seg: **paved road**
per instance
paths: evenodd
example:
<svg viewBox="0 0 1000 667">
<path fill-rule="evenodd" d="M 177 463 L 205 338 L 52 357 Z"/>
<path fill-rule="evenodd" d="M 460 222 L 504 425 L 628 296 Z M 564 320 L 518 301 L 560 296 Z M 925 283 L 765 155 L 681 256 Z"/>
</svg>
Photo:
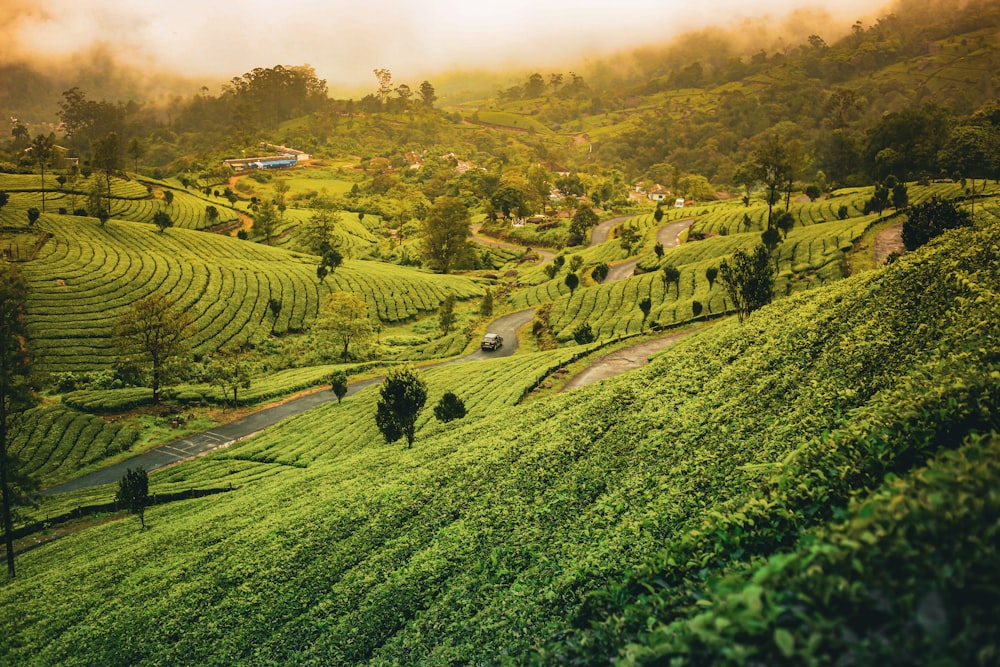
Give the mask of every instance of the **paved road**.
<svg viewBox="0 0 1000 667">
<path fill-rule="evenodd" d="M 615 226 L 635 216 L 620 216 L 603 221 L 598 224 L 592 229 L 590 246 L 594 246 L 607 241 L 611 230 Z"/>
<path fill-rule="evenodd" d="M 142 467 L 149 472 L 227 445 L 254 434 L 289 417 L 297 415 L 319 405 L 337 399 L 330 390 L 320 390 L 259 411 L 204 432 L 194 434 L 158 447 L 119 463 L 44 490 L 42 495 L 51 495 L 119 481 L 129 468 Z M 517 329 L 533 319 L 535 313 L 534 308 L 500 317 L 490 325 L 489 332 L 500 334 L 504 340 L 503 346 L 494 352 L 478 350 L 457 359 L 437 363 L 427 367 L 474 360 L 510 356 L 518 349 Z M 364 388 L 383 381 L 381 376 L 349 384 L 347 397 Z"/>
<path fill-rule="evenodd" d="M 665 249 L 677 246 L 680 233 L 694 222 L 694 218 L 688 218 L 670 223 L 660 228 L 657 233 L 657 240 Z M 620 280 L 627 278 L 633 275 L 638 259 L 634 258 L 611 266 L 605 282 Z"/>
</svg>

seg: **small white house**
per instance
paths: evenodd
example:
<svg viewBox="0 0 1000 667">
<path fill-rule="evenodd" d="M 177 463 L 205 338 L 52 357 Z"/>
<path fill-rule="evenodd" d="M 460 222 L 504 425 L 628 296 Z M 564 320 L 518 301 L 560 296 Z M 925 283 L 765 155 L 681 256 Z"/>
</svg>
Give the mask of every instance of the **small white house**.
<svg viewBox="0 0 1000 667">
<path fill-rule="evenodd" d="M 677 208 L 684 208 L 685 204 L 685 199 L 683 198 L 678 198 L 675 200 L 674 207 Z"/>
</svg>

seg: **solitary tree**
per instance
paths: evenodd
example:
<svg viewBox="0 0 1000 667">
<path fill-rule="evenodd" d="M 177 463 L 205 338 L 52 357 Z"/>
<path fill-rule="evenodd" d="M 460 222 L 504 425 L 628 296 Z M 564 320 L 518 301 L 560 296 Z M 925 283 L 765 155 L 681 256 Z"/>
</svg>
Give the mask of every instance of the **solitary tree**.
<svg viewBox="0 0 1000 667">
<path fill-rule="evenodd" d="M 40 134 L 36 136 L 31 145 L 31 160 L 40 167 L 41 187 L 42 211 L 45 212 L 45 169 L 49 164 L 51 160 L 55 143 L 55 136 L 53 132 L 48 135 Z"/>
<path fill-rule="evenodd" d="M 579 277 L 574 273 L 570 272 L 564 277 L 564 282 L 569 289 L 572 295 L 579 284 Z"/>
<path fill-rule="evenodd" d="M 432 84 L 425 80 L 419 85 L 419 93 L 423 104 L 428 107 L 432 107 L 437 98 L 435 90 Z"/>
<path fill-rule="evenodd" d="M 456 197 L 439 197 L 427 214 L 423 225 L 424 237 L 423 242 L 425 255 L 446 275 L 452 267 L 469 257 L 472 251 L 468 240 L 471 235 L 469 227 L 471 221 L 467 207 L 461 199 Z"/>
<path fill-rule="evenodd" d="M 250 389 L 257 367 L 256 355 L 247 343 L 224 348 L 211 355 L 206 368 L 206 378 L 211 385 L 219 387 L 223 391 L 224 401 L 228 402 L 231 394 L 233 408 L 238 407 L 238 395 L 240 389 Z"/>
<path fill-rule="evenodd" d="M 377 426 L 383 435 L 387 443 L 393 443 L 405 435 L 408 448 L 412 447 L 416 421 L 426 401 L 427 395 L 426 383 L 411 369 L 403 367 L 391 370 L 387 375 L 380 389 L 380 397 L 377 403 L 375 419 Z"/>
<path fill-rule="evenodd" d="M 0 261 L 0 490 L 2 494 L 3 524 L 8 572 L 9 577 L 15 577 L 12 513 L 16 495 L 14 461 L 8 450 L 11 423 L 13 419 L 31 404 L 31 395 L 28 384 L 29 358 L 25 345 L 26 331 L 24 319 L 28 285 L 14 264 Z"/>
<path fill-rule="evenodd" d="M 578 237 L 581 243 L 588 239 L 593 227 L 598 223 L 599 218 L 590 206 L 581 205 L 577 209 L 573 216 L 569 229 L 570 235 Z"/>
<path fill-rule="evenodd" d="M 591 271 L 591 276 L 595 282 L 600 283 L 607 277 L 610 269 L 608 263 L 602 262 L 594 266 L 594 267 Z"/>
<path fill-rule="evenodd" d="M 709 289 L 711 290 L 718 275 L 718 267 L 708 267 L 706 270 L 706 278 L 709 283 Z"/>
<path fill-rule="evenodd" d="M 354 293 L 337 290 L 331 293 L 324 304 L 318 323 L 319 327 L 335 342 L 341 346 L 341 356 L 343 361 L 347 362 L 350 345 L 360 343 L 371 337 L 373 333 L 373 328 L 366 302 Z"/>
<path fill-rule="evenodd" d="M 129 157 L 133 159 L 134 172 L 138 172 L 138 165 L 137 167 L 138 160 L 144 156 L 145 152 L 145 148 L 140 140 L 136 136 L 129 141 L 126 151 Z"/>
<path fill-rule="evenodd" d="M 733 254 L 731 262 L 723 260 L 720 266 L 720 279 L 734 305 L 740 322 L 752 312 L 770 303 L 773 293 L 774 278 L 768 250 L 762 243 L 748 253 L 739 247 Z"/>
<path fill-rule="evenodd" d="M 663 267 L 662 271 L 665 290 L 671 283 L 675 285 L 676 293 L 676 298 L 679 298 L 679 292 L 680 270 L 671 265 Z"/>
<path fill-rule="evenodd" d="M 172 205 L 172 202 L 174 198 L 174 194 L 172 190 L 164 190 L 163 195 L 165 203 L 168 208 Z"/>
<path fill-rule="evenodd" d="M 339 251 L 328 244 L 324 243 L 321 249 L 321 258 L 317 268 L 317 276 L 322 284 L 327 275 L 335 271 L 343 262 L 343 256 Z"/>
<path fill-rule="evenodd" d="M 332 372 L 329 378 L 331 389 L 336 396 L 339 404 L 348 391 L 348 377 L 345 371 L 341 370 Z"/>
<path fill-rule="evenodd" d="M 151 370 L 153 397 L 154 404 L 160 402 L 160 385 L 173 373 L 169 363 L 189 350 L 186 340 L 193 323 L 190 314 L 178 310 L 174 300 L 160 294 L 154 294 L 133 303 L 125 313 L 117 319 L 113 327 L 113 336 L 116 346 L 134 363 L 148 365 Z"/>
<path fill-rule="evenodd" d="M 206 218 L 207 218 L 209 225 L 214 225 L 219 217 L 219 211 L 215 206 L 211 205 L 207 205 L 205 209 Z"/>
<path fill-rule="evenodd" d="M 277 210 L 271 200 L 265 200 L 258 206 L 254 216 L 254 226 L 258 228 L 264 237 L 265 243 L 269 245 L 277 227 L 278 219 Z"/>
<path fill-rule="evenodd" d="M 587 323 L 583 323 L 574 329 L 573 334 L 574 341 L 579 344 L 587 344 L 592 342 L 595 340 L 595 336 L 589 324 Z"/>
<path fill-rule="evenodd" d="M 162 234 L 166 229 L 173 226 L 173 221 L 170 215 L 164 211 L 157 211 L 153 216 L 153 222 L 159 229 Z"/>
<path fill-rule="evenodd" d="M 487 288 L 482 299 L 480 306 L 479 312 L 482 317 L 488 317 L 493 314 L 494 302 L 493 291 Z"/>
<path fill-rule="evenodd" d="M 121 159 L 118 135 L 114 132 L 110 132 L 102 138 L 94 142 L 92 150 L 93 154 L 92 161 L 93 167 L 104 175 L 106 186 L 106 195 L 109 202 L 111 198 L 111 182 L 113 177 L 121 173 Z"/>
<path fill-rule="evenodd" d="M 145 508 L 149 505 L 148 478 L 146 470 L 140 466 L 134 469 L 129 468 L 120 480 L 115 499 L 115 503 L 140 517 L 141 529 L 145 529 L 144 518 Z"/>
<path fill-rule="evenodd" d="M 439 308 L 439 322 L 440 328 L 443 334 L 449 333 L 456 319 L 455 311 L 456 297 L 455 293 L 449 293 L 443 300 Z"/>
<path fill-rule="evenodd" d="M 444 423 L 463 418 L 467 413 L 464 403 L 457 395 L 452 392 L 446 392 L 435 406 L 433 410 L 435 417 L 440 421 Z"/>
<path fill-rule="evenodd" d="M 645 323 L 651 310 L 652 303 L 650 297 L 645 297 L 639 301 L 638 305 L 640 309 L 643 314 L 643 318 L 640 329 L 641 331 L 644 330 Z"/>
<path fill-rule="evenodd" d="M 27 215 L 28 221 L 30 226 L 34 226 L 40 216 L 40 212 L 36 207 L 32 207 L 27 210 Z"/>
</svg>

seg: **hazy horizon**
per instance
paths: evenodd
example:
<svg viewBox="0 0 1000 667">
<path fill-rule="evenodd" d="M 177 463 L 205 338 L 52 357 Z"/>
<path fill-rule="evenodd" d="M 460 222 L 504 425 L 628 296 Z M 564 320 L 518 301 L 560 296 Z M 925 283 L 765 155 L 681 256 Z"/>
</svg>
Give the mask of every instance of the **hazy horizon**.
<svg viewBox="0 0 1000 667">
<path fill-rule="evenodd" d="M 5 25 L 0 36 L 0 59 L 5 62 L 28 59 L 58 68 L 81 54 L 99 54 L 149 73 L 175 74 L 191 79 L 224 80 L 262 66 L 311 64 L 334 93 L 374 87 L 373 68 L 390 68 L 397 82 L 419 83 L 420 79 L 454 70 L 541 68 L 578 63 L 627 48 L 666 43 L 678 35 L 708 27 L 733 28 L 749 20 L 757 29 L 798 39 L 812 31 L 829 40 L 846 32 L 855 19 L 866 20 L 887 5 L 866 0 L 843 0 L 835 4 L 801 0 L 770 0 L 754 4 L 731 0 L 705 0 L 698 4 L 676 0 L 623 0 L 612 6 L 597 0 L 508 0 L 500 9 L 449 0 L 431 0 L 418 3 L 389 0 L 377 1 L 363 8 L 340 1 L 292 0 L 281 5 L 255 0 L 232 3 L 179 0 L 169 3 L 138 1 L 5 0 Z"/>
</svg>

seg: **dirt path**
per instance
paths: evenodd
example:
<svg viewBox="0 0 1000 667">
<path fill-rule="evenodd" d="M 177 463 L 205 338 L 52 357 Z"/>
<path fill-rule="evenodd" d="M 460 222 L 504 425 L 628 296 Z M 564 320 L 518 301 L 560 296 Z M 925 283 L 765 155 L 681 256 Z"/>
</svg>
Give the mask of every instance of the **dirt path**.
<svg viewBox="0 0 1000 667">
<path fill-rule="evenodd" d="M 902 221 L 881 231 L 876 236 L 874 247 L 874 262 L 876 266 L 881 266 L 889 255 L 894 252 L 902 253 L 906 251 L 902 241 Z"/>
<path fill-rule="evenodd" d="M 664 337 L 651 340 L 611 353 L 595 361 L 573 378 L 563 387 L 562 391 L 566 391 L 595 383 L 599 381 L 640 367 L 648 363 L 650 356 L 692 332 L 685 331 L 674 333 Z"/>
<path fill-rule="evenodd" d="M 470 231 L 474 241 L 483 245 L 513 250 L 524 251 L 529 249 L 527 246 L 501 241 L 488 237 L 480 235 L 481 224 L 475 224 L 470 226 Z M 539 248 L 529 248 L 534 252 L 538 254 L 539 258 L 538 264 L 543 264 L 551 260 L 556 256 L 555 252 Z"/>
</svg>

